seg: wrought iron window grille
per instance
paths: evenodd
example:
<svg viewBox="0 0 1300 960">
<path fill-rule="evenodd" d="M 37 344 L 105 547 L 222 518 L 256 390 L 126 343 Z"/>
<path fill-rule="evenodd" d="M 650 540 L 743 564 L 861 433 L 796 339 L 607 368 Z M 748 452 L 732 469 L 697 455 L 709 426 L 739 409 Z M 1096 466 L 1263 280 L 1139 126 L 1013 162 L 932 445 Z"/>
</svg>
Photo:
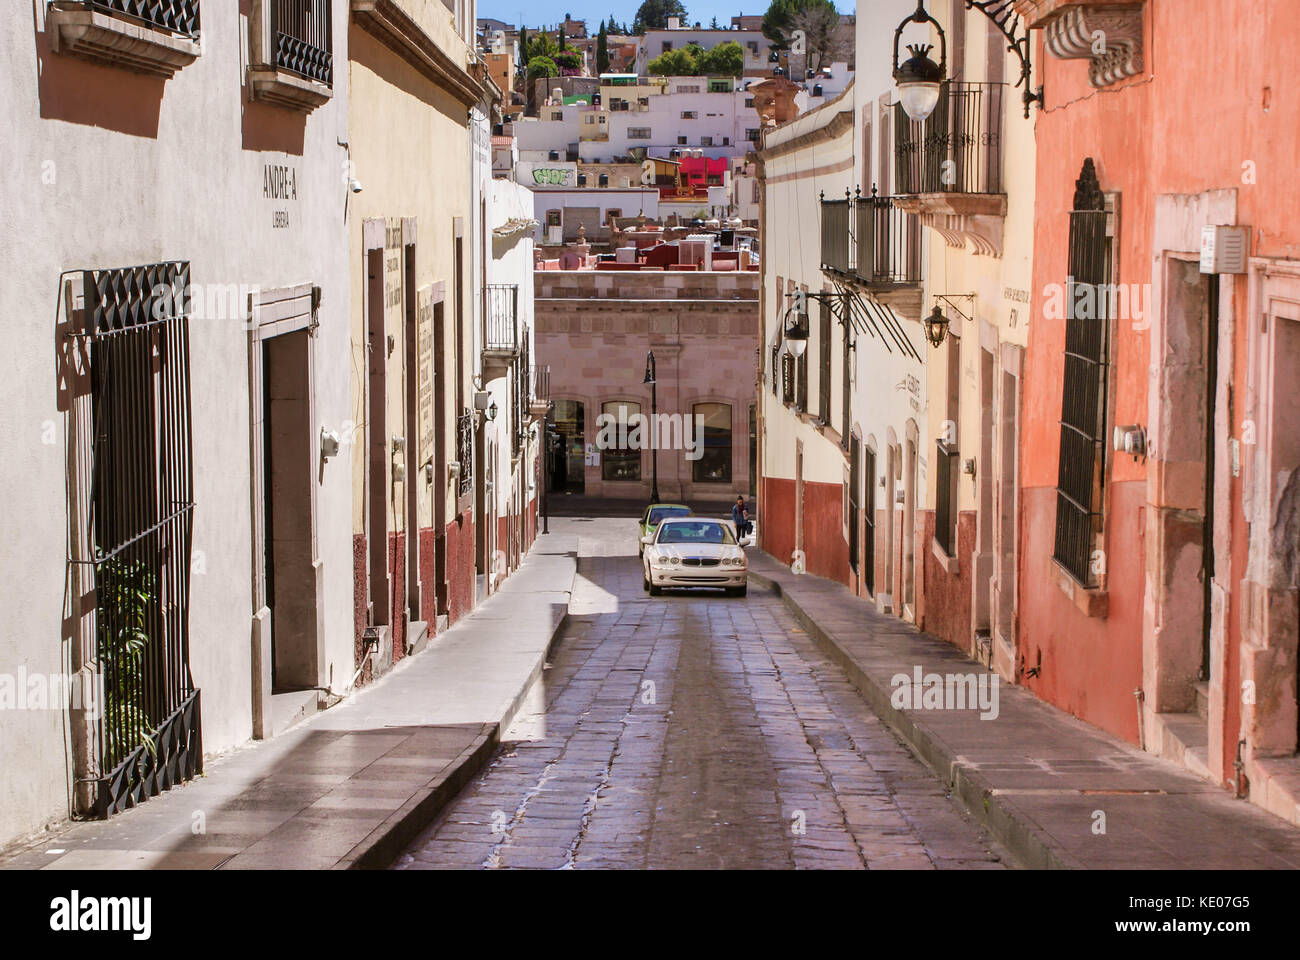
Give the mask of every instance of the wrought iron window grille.
<svg viewBox="0 0 1300 960">
<path fill-rule="evenodd" d="M 138 22 L 150 28 L 165 30 L 192 39 L 198 39 L 201 30 L 200 9 L 200 0 L 82 0 L 81 5 L 87 9 Z"/>
<path fill-rule="evenodd" d="M 101 818 L 119 812 L 202 772 L 200 699 L 190 674 L 188 613 L 194 504 L 189 356 L 190 264 L 169 262 L 131 268 L 81 271 L 84 308 L 71 325 L 70 336 L 79 342 L 87 360 L 89 385 L 86 429 L 67 431 L 78 461 L 89 465 L 85 512 L 69 518 L 80 529 L 69 563 L 87 569 L 93 585 L 93 647 L 87 661 L 104 691 L 85 760 L 93 793 L 87 813 Z"/>
</svg>

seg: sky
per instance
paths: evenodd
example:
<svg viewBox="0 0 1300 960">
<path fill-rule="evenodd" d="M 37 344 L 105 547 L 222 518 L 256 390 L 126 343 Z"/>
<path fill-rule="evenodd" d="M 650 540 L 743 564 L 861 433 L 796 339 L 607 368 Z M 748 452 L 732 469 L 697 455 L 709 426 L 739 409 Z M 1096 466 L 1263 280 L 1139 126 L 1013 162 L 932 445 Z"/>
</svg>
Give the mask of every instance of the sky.
<svg viewBox="0 0 1300 960">
<path fill-rule="evenodd" d="M 524 3 L 520 0 L 479 0 L 477 15 L 482 18 L 493 18 L 518 26 L 522 17 L 526 26 L 554 25 L 563 21 L 566 11 L 574 19 L 586 19 L 592 32 L 598 29 L 600 22 L 612 15 L 620 22 L 626 22 L 630 27 L 641 0 L 545 0 L 541 2 Z M 683 0 L 691 24 L 697 21 L 706 28 L 715 15 L 721 26 L 729 26 L 731 17 L 743 14 L 762 15 L 770 4 L 765 0 Z M 842 12 L 853 8 L 841 0 L 836 5 Z"/>
</svg>

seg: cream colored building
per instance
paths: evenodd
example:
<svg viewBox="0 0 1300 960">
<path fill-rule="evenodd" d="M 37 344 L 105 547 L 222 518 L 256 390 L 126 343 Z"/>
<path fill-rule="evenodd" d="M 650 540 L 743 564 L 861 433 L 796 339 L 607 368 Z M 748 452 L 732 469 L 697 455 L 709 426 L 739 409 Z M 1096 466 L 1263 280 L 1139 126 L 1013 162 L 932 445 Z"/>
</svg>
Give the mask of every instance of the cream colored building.
<svg viewBox="0 0 1300 960">
<path fill-rule="evenodd" d="M 925 229 L 925 313 L 938 306 L 948 320 L 948 336 L 938 348 L 926 347 L 932 364 L 926 394 L 925 503 L 916 549 L 922 558 L 919 623 L 1011 678 L 1015 672 L 1017 485 L 1020 385 L 1030 313 L 1035 179 L 1034 114 L 1026 120 L 1022 92 L 1014 86 L 1021 63 L 1007 48 L 1006 38 L 988 17 L 958 0 L 928 4 L 947 36 L 949 82 L 930 121 L 951 129 L 950 145 L 935 152 L 920 123 L 911 123 L 899 107 L 892 108 L 891 128 L 895 154 L 892 191 L 909 197 L 894 203 L 918 215 Z M 911 24 L 902 41 L 913 42 L 935 32 Z M 877 40 L 871 54 L 886 57 L 885 41 Z"/>
<path fill-rule="evenodd" d="M 356 220 L 347 178 L 349 4 L 320 5 L 281 20 L 275 37 L 269 0 L 222 4 L 202 3 L 202 30 L 185 4 L 80 5 L 5 4 L 0 62 L 7 136 L 0 292 L 11 317 L 3 395 L 8 427 L 0 477 L 6 507 L 0 520 L 0 771 L 0 844 L 76 815 L 111 813 L 196 774 L 207 756 L 268 735 L 333 693 L 346 694 L 354 665 L 349 613 L 351 472 L 332 446 L 349 416 L 347 316 L 352 287 L 345 236 Z M 296 62 L 282 55 L 289 39 L 310 56 Z M 61 680 L 86 697 L 67 703 Z M 25 679 L 20 702 L 9 701 L 19 676 Z"/>
<path fill-rule="evenodd" d="M 473 607 L 476 581 L 473 433 L 474 220 L 479 216 L 471 175 L 474 145 L 470 113 L 486 98 L 486 75 L 471 60 L 473 4 L 453 10 L 437 0 L 360 0 L 351 5 L 348 71 L 353 104 L 348 132 L 354 173 L 363 190 L 354 196 L 349 261 L 356 280 L 352 302 L 352 438 L 355 667 L 362 683 L 421 646 L 428 637 Z"/>
</svg>

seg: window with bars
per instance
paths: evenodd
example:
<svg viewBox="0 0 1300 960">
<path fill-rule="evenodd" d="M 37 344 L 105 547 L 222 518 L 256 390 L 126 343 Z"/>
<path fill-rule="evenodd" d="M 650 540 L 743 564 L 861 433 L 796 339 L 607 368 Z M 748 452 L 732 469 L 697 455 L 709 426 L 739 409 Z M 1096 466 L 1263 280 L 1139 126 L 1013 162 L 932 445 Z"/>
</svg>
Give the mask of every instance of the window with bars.
<svg viewBox="0 0 1300 960">
<path fill-rule="evenodd" d="M 1066 323 L 1054 557 L 1083 586 L 1097 586 L 1092 556 L 1102 528 L 1106 457 L 1107 386 L 1111 318 L 1107 294 L 1112 274 L 1113 221 L 1114 203 L 1101 190 L 1091 157 L 1084 164 L 1076 188 L 1069 224 L 1068 274 L 1066 288 Z"/>
<path fill-rule="evenodd" d="M 819 315 L 819 383 L 818 416 L 825 424 L 830 421 L 831 413 L 832 323 L 831 312 L 825 303 L 821 303 Z"/>
<path fill-rule="evenodd" d="M 91 659 L 104 693 L 92 746 L 95 794 L 92 812 L 101 817 L 126 809 L 202 771 L 199 694 L 190 673 L 188 615 L 194 502 L 188 316 L 191 296 L 189 262 L 168 263 L 83 273 L 85 307 L 76 336 L 83 341 L 89 365 L 88 429 L 78 439 L 77 462 L 89 464 L 89 504 L 73 561 L 92 578 L 95 641 Z"/>
<path fill-rule="evenodd" d="M 268 0 L 271 4 L 271 24 L 275 66 L 330 86 L 333 79 L 332 29 L 331 3 L 326 0 Z"/>
<path fill-rule="evenodd" d="M 936 442 L 936 499 L 934 539 L 948 557 L 956 556 L 957 505 L 959 466 L 959 454 L 956 448 L 940 440 Z"/>
</svg>

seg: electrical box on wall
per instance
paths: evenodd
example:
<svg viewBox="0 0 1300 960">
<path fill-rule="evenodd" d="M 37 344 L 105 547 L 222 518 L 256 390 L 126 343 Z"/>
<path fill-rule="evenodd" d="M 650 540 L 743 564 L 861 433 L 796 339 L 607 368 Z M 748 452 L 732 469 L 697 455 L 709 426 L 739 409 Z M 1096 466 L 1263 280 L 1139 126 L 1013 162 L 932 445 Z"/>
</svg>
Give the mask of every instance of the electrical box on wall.
<svg viewBox="0 0 1300 960">
<path fill-rule="evenodd" d="M 1243 274 L 1247 273 L 1248 241 L 1248 228 L 1243 226 L 1206 225 L 1202 228 L 1200 270 L 1201 274 Z"/>
</svg>

